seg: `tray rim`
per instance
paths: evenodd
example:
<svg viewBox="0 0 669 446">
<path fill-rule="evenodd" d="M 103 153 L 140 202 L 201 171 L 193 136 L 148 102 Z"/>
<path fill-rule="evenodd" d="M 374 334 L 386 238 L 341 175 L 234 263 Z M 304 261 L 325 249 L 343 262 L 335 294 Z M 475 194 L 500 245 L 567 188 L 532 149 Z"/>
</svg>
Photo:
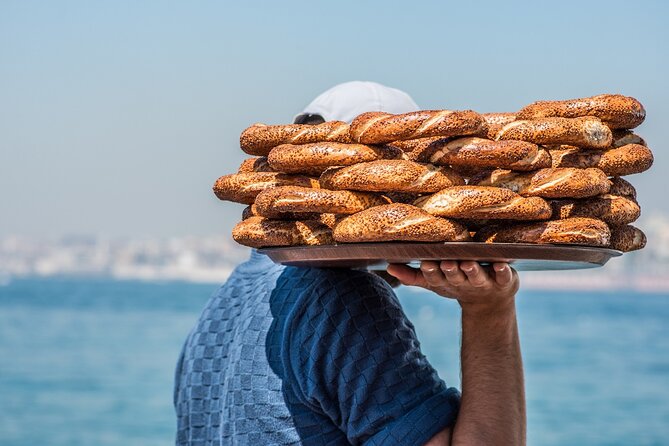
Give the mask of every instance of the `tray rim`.
<svg viewBox="0 0 669 446">
<path fill-rule="evenodd" d="M 623 252 L 611 248 L 580 245 L 553 244 L 505 243 L 462 242 L 370 242 L 309 246 L 270 247 L 259 249 L 259 252 L 267 255 L 276 263 L 295 266 L 333 267 L 348 268 L 381 266 L 390 263 L 408 263 L 424 260 L 448 259 L 453 260 L 475 260 L 484 263 L 498 261 L 521 264 L 535 262 L 535 266 L 527 270 L 581 269 L 601 267 L 612 258 L 621 256 Z M 420 255 L 426 251 L 442 248 L 457 248 L 461 254 L 448 256 Z M 388 255 L 391 250 L 406 251 L 400 255 Z M 461 251 L 470 248 L 472 255 L 462 256 Z M 348 251 L 348 255 L 337 255 L 339 251 Z M 377 255 L 373 255 L 375 251 L 382 251 Z M 547 268 L 538 267 L 543 263 Z"/>
</svg>

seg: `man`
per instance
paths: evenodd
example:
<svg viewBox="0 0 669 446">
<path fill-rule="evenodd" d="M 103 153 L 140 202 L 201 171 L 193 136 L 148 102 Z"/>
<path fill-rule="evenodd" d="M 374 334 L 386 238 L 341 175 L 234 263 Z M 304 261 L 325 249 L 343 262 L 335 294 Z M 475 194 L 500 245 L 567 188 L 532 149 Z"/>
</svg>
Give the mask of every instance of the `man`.
<svg viewBox="0 0 669 446">
<path fill-rule="evenodd" d="M 420 286 L 445 297 L 456 298 L 462 309 L 462 393 L 445 385 L 421 352 L 413 329 L 390 286 L 376 275 L 356 270 L 283 267 L 254 250 L 249 261 L 238 266 L 224 285 L 212 296 L 185 344 L 177 366 L 174 401 L 178 419 L 177 445 L 231 444 L 276 445 L 522 445 L 525 441 L 525 406 L 523 376 L 515 312 L 515 294 L 518 288 L 518 275 L 506 264 L 501 263 L 485 268 L 474 262 L 422 262 L 419 271 L 403 265 L 391 265 L 387 272 L 406 285 Z M 401 91 L 370 82 L 352 82 L 336 86 L 316 98 L 295 121 L 308 124 L 337 119 L 350 121 L 360 112 L 377 110 L 400 113 L 419 109 L 410 97 Z"/>
</svg>

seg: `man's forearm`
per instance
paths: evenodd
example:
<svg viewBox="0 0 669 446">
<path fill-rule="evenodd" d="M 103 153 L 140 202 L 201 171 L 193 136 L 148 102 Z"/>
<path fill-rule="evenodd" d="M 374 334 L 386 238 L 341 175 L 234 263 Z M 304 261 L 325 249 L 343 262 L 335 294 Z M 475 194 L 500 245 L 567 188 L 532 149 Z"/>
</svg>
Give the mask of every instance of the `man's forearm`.
<svg viewBox="0 0 669 446">
<path fill-rule="evenodd" d="M 462 351 L 461 356 L 462 378 L 462 399 L 460 411 L 453 430 L 452 445 L 525 445 L 526 422 L 524 384 L 522 365 L 514 302 L 512 300 L 507 307 L 490 311 L 473 311 L 463 307 L 462 322 Z"/>
</svg>

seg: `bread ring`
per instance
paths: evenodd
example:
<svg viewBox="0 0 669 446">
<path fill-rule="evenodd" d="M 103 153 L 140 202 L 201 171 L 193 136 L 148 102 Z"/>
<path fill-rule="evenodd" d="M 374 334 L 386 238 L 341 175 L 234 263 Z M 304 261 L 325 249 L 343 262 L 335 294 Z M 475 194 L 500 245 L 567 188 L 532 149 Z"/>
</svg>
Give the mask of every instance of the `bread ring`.
<svg viewBox="0 0 669 446">
<path fill-rule="evenodd" d="M 422 210 L 410 205 L 398 203 L 374 207 L 350 216 L 340 221 L 334 229 L 334 237 L 337 242 L 347 243 L 358 242 L 411 241 L 431 242 L 458 241 L 465 241 L 470 239 L 469 233 L 465 227 L 453 221 L 433 216 Z"/>
<path fill-rule="evenodd" d="M 456 136 L 485 134 L 488 126 L 482 116 L 471 110 L 460 111 L 440 110 L 423 110 L 396 115 L 380 112 L 367 112 L 356 117 L 351 124 L 350 134 L 354 141 L 366 144 L 377 144 L 400 140 L 404 140 L 434 136 Z"/>
<path fill-rule="evenodd" d="M 597 118 L 593 117 L 583 117 L 581 118 L 543 118 L 532 120 L 517 120 L 506 125 L 496 135 L 496 140 L 518 140 L 547 145 L 568 144 L 586 148 L 606 148 L 612 144 L 612 134 L 610 129 Z"/>
<path fill-rule="evenodd" d="M 619 251 L 628 252 L 645 248 L 647 240 L 646 235 L 640 229 L 630 225 L 625 225 L 623 226 L 619 226 L 611 227 L 611 238 L 610 247 Z"/>
<path fill-rule="evenodd" d="M 488 226 L 478 231 L 475 236 L 476 241 L 491 243 L 526 243 L 549 244 L 570 244 L 608 247 L 610 242 L 611 234 L 607 225 L 602 221 L 590 218 L 575 217 L 562 220 L 552 220 L 543 222 L 505 226 Z"/>
<path fill-rule="evenodd" d="M 513 113 L 504 112 L 502 113 L 486 113 L 482 114 L 483 118 L 484 118 L 488 125 L 488 130 L 487 137 L 494 140 L 499 130 L 500 130 L 507 124 L 516 120 L 516 115 Z"/>
<path fill-rule="evenodd" d="M 238 173 L 251 172 L 275 172 L 275 170 L 271 168 L 267 161 L 267 157 L 253 157 L 244 160 L 238 169 Z"/>
<path fill-rule="evenodd" d="M 517 114 L 517 119 L 522 120 L 536 119 L 552 117 L 574 118 L 588 116 L 594 116 L 605 122 L 610 128 L 619 129 L 631 129 L 642 123 L 645 118 L 645 110 L 641 103 L 634 98 L 616 94 L 604 94 L 595 96 L 583 98 L 558 101 L 538 101 L 523 108 Z"/>
<path fill-rule="evenodd" d="M 277 125 L 267 125 L 259 123 L 254 124 L 243 131 L 240 137 L 240 146 L 243 151 L 252 155 L 266 156 L 273 147 L 282 144 L 301 144 L 326 141 L 347 143 L 351 142 L 349 134 L 349 125 L 342 121 L 329 121 L 315 125 L 299 124 Z"/>
<path fill-rule="evenodd" d="M 318 181 L 310 177 L 273 172 L 243 172 L 234 174 L 224 175 L 217 179 L 213 187 L 213 191 L 219 199 L 224 200 L 247 204 L 252 204 L 259 193 L 266 189 L 281 186 L 293 185 L 298 186 L 317 188 L 319 187 Z"/>
<path fill-rule="evenodd" d="M 339 168 L 329 169 L 322 174 L 319 180 L 323 188 L 334 190 L 348 189 L 352 190 L 378 192 L 403 192 L 426 193 L 434 192 L 455 185 L 464 185 L 464 179 L 447 167 L 438 167 L 427 164 L 421 164 L 406 160 L 380 160 Z"/>
<path fill-rule="evenodd" d="M 472 219 L 501 219 L 524 220 L 543 220 L 551 217 L 551 208 L 545 200 L 539 197 L 522 197 L 511 190 L 494 187 L 472 186 L 455 186 L 440 191 L 430 196 L 418 198 L 415 205 L 433 215 L 442 217 Z"/>
<path fill-rule="evenodd" d="M 648 170 L 652 166 L 654 159 L 652 152 L 647 147 L 636 144 L 628 144 L 623 146 L 602 151 L 596 150 L 580 150 L 579 148 L 571 146 L 559 146 L 559 149 L 549 149 L 553 167 L 577 167 L 581 168 L 596 167 L 600 169 L 610 176 L 627 175 L 638 173 Z"/>
<path fill-rule="evenodd" d="M 632 132 L 627 130 L 612 130 L 612 134 L 613 138 L 612 147 L 620 147 L 629 144 L 636 144 L 644 146 L 648 146 L 647 145 L 644 139 Z"/>
<path fill-rule="evenodd" d="M 320 174 L 329 167 L 338 166 L 346 166 L 362 162 L 367 162 L 382 159 L 399 159 L 404 152 L 398 148 L 390 146 L 370 146 L 359 144 L 348 144 L 332 142 L 321 142 L 300 145 L 284 144 L 273 148 L 268 155 L 269 165 L 275 170 L 288 173 Z"/>
<path fill-rule="evenodd" d="M 441 139 L 433 142 L 426 146 L 419 146 L 407 156 L 410 160 L 438 165 L 444 165 L 485 168 L 505 168 L 524 171 L 550 167 L 551 163 L 550 156 L 547 151 L 532 143 L 520 141 L 496 141 L 475 137 L 466 137 L 451 140 Z"/>
<path fill-rule="evenodd" d="M 319 189 L 291 186 L 285 186 L 265 190 L 257 196 L 254 204 L 259 215 L 270 218 L 276 218 L 276 216 L 287 212 L 298 213 L 314 212 L 319 213 L 352 214 L 371 207 L 389 203 L 388 199 L 380 195 L 367 192 L 359 192 L 344 190 L 333 190 Z"/>
<path fill-rule="evenodd" d="M 232 236 L 235 241 L 243 245 L 256 248 L 276 246 L 321 245 L 333 244 L 332 231 L 329 227 L 317 221 L 311 220 L 300 221 L 272 220 L 257 216 L 254 216 L 240 222 L 233 228 Z"/>
<path fill-rule="evenodd" d="M 625 197 L 636 201 L 637 193 L 636 195 L 636 190 L 633 185 L 624 179 L 620 177 L 615 177 L 610 179 L 611 183 L 611 187 L 608 194 Z"/>
<path fill-rule="evenodd" d="M 489 186 L 506 188 L 524 196 L 539 196 L 545 198 L 582 198 L 604 194 L 609 192 L 611 184 L 606 175 L 600 169 L 592 168 L 585 169 L 569 168 L 549 168 L 531 172 L 521 173 L 499 169 L 471 179 L 470 184 L 482 186 Z"/>
<path fill-rule="evenodd" d="M 554 200 L 550 202 L 553 213 L 552 219 L 563 219 L 573 217 L 586 217 L 599 219 L 610 225 L 621 225 L 633 222 L 639 218 L 641 210 L 638 204 L 633 200 L 625 197 L 608 194 L 582 200 Z"/>
</svg>

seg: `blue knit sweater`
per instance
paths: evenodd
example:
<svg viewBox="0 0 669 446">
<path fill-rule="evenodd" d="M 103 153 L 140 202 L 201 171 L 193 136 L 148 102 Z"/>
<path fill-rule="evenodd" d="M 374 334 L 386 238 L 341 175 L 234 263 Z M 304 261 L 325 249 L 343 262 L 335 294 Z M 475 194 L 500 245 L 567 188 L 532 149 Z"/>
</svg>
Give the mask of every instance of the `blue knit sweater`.
<svg viewBox="0 0 669 446">
<path fill-rule="evenodd" d="M 210 298 L 196 326 L 188 337 L 177 365 L 174 400 L 178 420 L 177 445 L 420 445 L 454 422 L 459 403 L 459 391 L 447 387 L 421 353 L 412 324 L 407 319 L 393 291 L 384 281 L 369 273 L 351 270 L 281 267 L 254 251 L 250 260 L 237 268 L 226 283 Z"/>
</svg>

